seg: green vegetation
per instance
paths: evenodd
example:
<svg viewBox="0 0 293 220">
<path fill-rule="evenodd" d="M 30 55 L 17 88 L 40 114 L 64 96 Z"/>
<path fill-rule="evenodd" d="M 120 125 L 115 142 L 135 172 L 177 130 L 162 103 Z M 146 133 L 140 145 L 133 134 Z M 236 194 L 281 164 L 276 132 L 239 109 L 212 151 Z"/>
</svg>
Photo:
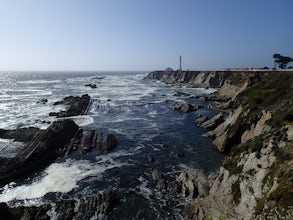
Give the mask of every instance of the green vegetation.
<svg viewBox="0 0 293 220">
<path fill-rule="evenodd" d="M 232 193 L 233 199 L 237 204 L 239 203 L 241 198 L 240 183 L 241 182 L 237 181 L 236 182 L 232 184 Z"/>
<path fill-rule="evenodd" d="M 284 69 L 285 69 L 288 63 L 293 62 L 293 59 L 291 57 L 283 56 L 279 54 L 274 54 L 273 56 L 275 65 L 278 64 L 279 68 Z"/>
<path fill-rule="evenodd" d="M 257 108 L 258 109 L 264 109 L 277 107 L 276 105 L 280 103 L 285 104 L 287 100 L 292 102 L 292 98 L 293 90 L 292 92 L 293 78 L 293 72 L 279 72 L 277 73 L 272 73 L 265 77 L 261 82 L 256 84 L 249 88 L 248 88 L 240 94 L 238 99 L 240 103 L 248 108 L 253 109 Z M 285 106 L 288 107 L 288 105 Z"/>
<path fill-rule="evenodd" d="M 243 166 L 237 166 L 239 159 L 239 157 L 231 157 L 223 164 L 224 168 L 228 170 L 231 176 L 232 175 L 236 175 L 240 173 L 241 173 L 241 172 L 243 168 Z"/>
</svg>

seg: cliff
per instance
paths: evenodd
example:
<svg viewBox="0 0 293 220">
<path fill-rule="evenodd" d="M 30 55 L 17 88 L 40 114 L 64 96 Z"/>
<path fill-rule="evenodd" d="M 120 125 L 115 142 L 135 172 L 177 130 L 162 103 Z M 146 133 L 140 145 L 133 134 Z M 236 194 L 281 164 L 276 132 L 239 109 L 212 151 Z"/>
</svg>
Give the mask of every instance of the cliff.
<svg viewBox="0 0 293 220">
<path fill-rule="evenodd" d="M 293 215 L 293 97 L 293 72 L 180 72 L 169 73 L 157 71 L 149 74 L 148 78 L 160 80 L 167 83 L 184 83 L 189 86 L 214 87 L 219 88 L 217 96 L 227 98 L 221 105 L 225 110 L 201 125 L 208 129 L 208 135 L 214 139 L 213 143 L 219 151 L 228 154 L 227 158 L 214 179 L 210 179 L 208 193 L 200 195 L 186 207 L 185 215 L 187 219 L 292 219 Z M 204 185 L 199 178 L 191 178 L 198 171 L 183 171 L 190 177 L 183 185 L 187 183 L 193 187 Z"/>
</svg>

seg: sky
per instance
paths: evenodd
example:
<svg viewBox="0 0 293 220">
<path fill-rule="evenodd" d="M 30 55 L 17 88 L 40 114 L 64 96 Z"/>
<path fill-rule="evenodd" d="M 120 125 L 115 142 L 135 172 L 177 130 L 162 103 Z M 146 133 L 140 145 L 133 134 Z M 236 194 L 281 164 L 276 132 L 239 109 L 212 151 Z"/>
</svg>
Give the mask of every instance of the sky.
<svg viewBox="0 0 293 220">
<path fill-rule="evenodd" d="M 0 0 L 0 70 L 78 70 L 153 70 L 164 69 L 168 67 L 175 69 L 179 68 L 179 56 L 182 55 L 182 68 L 193 70 L 212 70 L 236 67 L 273 67 L 273 53 L 279 53 L 285 56 L 293 57 L 293 0 L 146 0 Z"/>
</svg>

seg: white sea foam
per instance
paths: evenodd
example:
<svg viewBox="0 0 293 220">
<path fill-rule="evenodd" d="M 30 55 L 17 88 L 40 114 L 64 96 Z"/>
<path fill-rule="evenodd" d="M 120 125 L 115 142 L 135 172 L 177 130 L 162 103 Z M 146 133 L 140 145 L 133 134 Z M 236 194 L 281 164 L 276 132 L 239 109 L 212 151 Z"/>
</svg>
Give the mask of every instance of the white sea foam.
<svg viewBox="0 0 293 220">
<path fill-rule="evenodd" d="M 94 121 L 93 117 L 92 117 L 88 115 L 81 115 L 77 116 L 73 116 L 65 118 L 67 119 L 71 119 L 79 126 L 84 126 L 92 124 Z"/>
<path fill-rule="evenodd" d="M 54 163 L 49 166 L 45 171 L 46 175 L 40 179 L 35 181 L 29 185 L 24 185 L 13 188 L 9 191 L 0 195 L 0 202 L 8 202 L 14 200 L 28 200 L 39 198 L 45 195 L 50 192 L 59 192 L 66 193 L 77 187 L 78 187 L 78 182 L 83 179 L 90 176 L 94 176 L 98 178 L 102 178 L 102 175 L 106 170 L 125 165 L 125 163 L 118 162 L 109 157 L 105 157 L 105 159 L 99 161 L 99 163 L 92 163 L 86 160 L 78 160 L 68 159 L 62 163 Z"/>
<path fill-rule="evenodd" d="M 24 143 L 15 141 L 11 139 L 1 139 L 0 137 L 0 151 L 1 157 L 12 158 L 16 156 L 19 151 L 23 149 L 25 145 Z"/>
</svg>

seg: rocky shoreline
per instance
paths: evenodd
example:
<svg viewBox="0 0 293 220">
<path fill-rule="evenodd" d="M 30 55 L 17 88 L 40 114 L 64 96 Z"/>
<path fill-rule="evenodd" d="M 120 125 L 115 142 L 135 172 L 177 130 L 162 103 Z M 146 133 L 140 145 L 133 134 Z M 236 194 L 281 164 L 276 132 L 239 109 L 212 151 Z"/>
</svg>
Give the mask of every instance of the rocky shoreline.
<svg viewBox="0 0 293 220">
<path fill-rule="evenodd" d="M 118 141 L 113 134 L 105 134 L 100 133 L 96 130 L 84 130 L 67 117 L 86 114 L 92 102 L 91 97 L 86 94 L 81 96 L 72 96 L 66 97 L 61 101 L 55 103 L 54 105 L 58 105 L 62 104 L 67 106 L 67 110 L 49 114 L 59 120 L 55 120 L 47 129 L 43 130 L 34 127 L 24 128 L 20 128 L 13 130 L 8 130 L 0 129 L 0 138 L 7 139 L 13 139 L 16 141 L 23 142 L 25 146 L 14 158 L 0 158 L 0 185 L 3 186 L 13 181 L 23 180 L 36 172 L 41 171 L 48 166 L 59 157 L 70 154 L 79 148 L 83 155 L 95 148 L 97 152 L 110 151 L 118 145 Z M 89 219 L 97 214 L 101 217 L 108 214 L 115 206 L 119 197 L 116 192 L 110 189 L 107 189 L 100 193 L 75 200 L 61 200 L 56 203 L 54 207 L 50 205 L 9 207 L 6 203 L 0 203 L 0 208 L 1 218 L 10 219 L 50 219 L 49 212 L 54 208 L 56 216 L 60 219 Z"/>
<path fill-rule="evenodd" d="M 207 130 L 207 135 L 213 139 L 213 143 L 218 151 L 227 155 L 227 159 L 214 177 L 208 176 L 198 170 L 184 170 L 176 176 L 168 178 L 159 170 L 154 169 L 151 175 L 154 187 L 164 193 L 191 199 L 190 203 L 185 207 L 184 218 L 189 219 L 291 219 L 293 215 L 293 190 L 293 158 L 292 154 L 293 138 L 293 96 L 292 92 L 293 78 L 293 72 L 275 72 L 255 71 L 251 72 L 215 71 L 156 71 L 149 74 L 146 79 L 163 81 L 164 83 L 182 85 L 193 87 L 214 88 L 218 89 L 217 93 L 193 98 L 213 102 L 209 107 L 218 110 L 218 114 L 211 118 L 201 115 L 194 119 L 196 124 Z M 84 130 L 67 117 L 86 114 L 92 102 L 91 96 L 86 95 L 80 96 L 69 96 L 54 104 L 67 106 L 67 110 L 49 114 L 57 119 L 45 130 L 34 128 L 21 128 L 13 130 L 6 130 L 0 129 L 0 138 L 11 139 L 25 143 L 24 150 L 11 159 L 5 158 L 0 158 L 0 181 L 1 187 L 13 180 L 23 179 L 38 171 L 42 170 L 57 158 L 62 157 L 79 149 L 83 156 L 94 149 L 98 152 L 110 151 L 118 146 L 119 142 L 113 134 L 104 134 L 97 130 Z M 104 191 L 75 200 L 59 200 L 54 206 L 50 205 L 9 207 L 6 203 L 0 203 L 0 214 L 7 219 L 50 219 L 50 212 L 54 212 L 58 219 L 80 219 L 103 218 L 113 210 L 119 203 L 119 195 L 115 190 L 105 189 Z M 182 102 L 178 102 L 169 107 L 184 113 L 195 111 L 203 107 Z M 177 152 L 176 157 L 184 157 L 184 152 Z M 175 96 L 190 96 L 184 93 L 176 93 Z M 148 155 L 147 159 L 150 163 L 155 159 Z M 162 143 L 162 148 L 168 147 Z"/>
<path fill-rule="evenodd" d="M 204 99 L 212 98 L 217 100 L 212 107 L 217 109 L 221 112 L 211 119 L 200 115 L 195 122 L 208 130 L 207 135 L 214 139 L 213 144 L 219 151 L 229 156 L 214 179 L 198 178 L 199 171 L 194 170 L 184 171 L 176 178 L 183 181 L 181 185 L 187 187 L 188 192 L 197 193 L 193 202 L 185 207 L 185 219 L 293 219 L 293 155 L 292 151 L 293 143 L 292 133 L 293 129 L 293 101 L 292 97 L 293 73 L 279 71 L 244 71 L 216 71 L 212 72 L 206 71 L 156 71 L 151 73 L 145 78 L 153 80 L 159 80 L 165 83 L 183 85 L 194 87 L 207 87 L 218 88 L 217 92 L 211 96 L 205 97 Z M 181 192 L 185 194 L 186 189 Z M 200 190 L 204 186 L 204 190 Z M 199 193 L 201 191 L 206 193 Z"/>
</svg>

